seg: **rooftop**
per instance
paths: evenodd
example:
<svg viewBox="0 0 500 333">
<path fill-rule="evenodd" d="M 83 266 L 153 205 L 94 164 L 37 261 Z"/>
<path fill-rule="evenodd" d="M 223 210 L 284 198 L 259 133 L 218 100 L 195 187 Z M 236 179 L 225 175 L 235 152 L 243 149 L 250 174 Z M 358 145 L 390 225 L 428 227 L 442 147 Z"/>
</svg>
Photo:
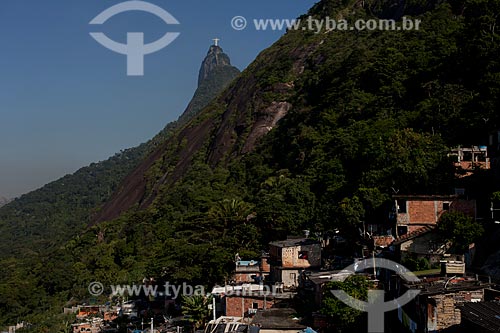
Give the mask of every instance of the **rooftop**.
<svg viewBox="0 0 500 333">
<path fill-rule="evenodd" d="M 487 146 L 472 146 L 466 147 L 458 146 L 460 147 L 453 148 L 452 151 L 453 152 L 465 151 L 466 152 L 487 152 Z"/>
<path fill-rule="evenodd" d="M 270 309 L 257 311 L 257 312 L 252 321 L 252 325 L 258 325 L 261 329 L 292 330 L 302 330 L 306 328 L 306 326 L 300 324 L 295 310 L 288 308 L 272 308 Z"/>
<path fill-rule="evenodd" d="M 261 262 L 252 260 L 248 261 L 240 260 L 236 262 L 237 267 L 238 266 L 256 266 L 260 264 L 260 263 Z"/>
<path fill-rule="evenodd" d="M 439 200 L 450 200 L 459 199 L 460 195 L 417 195 L 409 194 L 411 195 L 393 195 L 393 199 L 397 199 L 415 201 L 420 201 Z"/>
<path fill-rule="evenodd" d="M 410 289 L 416 289 L 421 291 L 420 295 L 426 295 L 430 296 L 434 295 L 443 294 L 454 293 L 462 291 L 471 291 L 478 290 L 490 287 L 492 283 L 486 283 L 475 279 L 461 278 L 439 278 L 435 279 L 433 278 L 429 278 L 416 283 L 409 283 L 404 285 Z"/>
<path fill-rule="evenodd" d="M 221 316 L 215 320 L 211 320 L 207 325 L 205 331 L 207 333 L 215 333 L 236 332 L 244 332 L 247 328 L 247 324 L 242 317 L 233 317 Z"/>
<path fill-rule="evenodd" d="M 300 238 L 298 239 L 289 239 L 281 241 L 274 241 L 270 243 L 271 246 L 282 247 L 293 247 L 303 245 L 321 244 L 317 241 L 312 239 L 306 238 Z"/>
<path fill-rule="evenodd" d="M 342 282 L 350 276 L 354 274 L 353 272 L 349 271 L 327 271 L 325 272 L 313 273 L 307 276 L 308 280 L 309 280 L 315 284 L 320 285 L 324 284 L 325 283 L 333 281 L 337 281 Z"/>
<path fill-rule="evenodd" d="M 434 225 L 428 225 L 420 228 L 414 231 L 401 236 L 394 240 L 395 241 L 391 244 L 394 245 L 398 245 L 412 239 L 417 238 L 434 230 L 437 227 Z"/>
<path fill-rule="evenodd" d="M 479 303 L 465 303 L 461 309 L 462 317 L 468 320 L 473 323 L 491 331 L 496 332 L 500 331 L 500 304 L 496 302 L 481 302 Z"/>
<path fill-rule="evenodd" d="M 280 289 L 275 285 L 251 284 L 243 284 L 234 286 L 228 285 L 221 287 L 214 287 L 211 294 L 216 295 L 223 297 L 244 297 L 256 299 L 264 298 L 273 299 L 291 299 L 297 294 L 294 292 L 285 292 Z"/>
<path fill-rule="evenodd" d="M 238 294 L 256 292 L 262 292 L 266 289 L 264 289 L 264 285 L 260 284 L 241 284 L 243 285 L 238 285 L 234 286 L 230 285 L 222 286 L 223 287 L 219 286 L 214 287 L 211 293 L 215 295 L 219 294 L 223 294 L 227 295 L 232 294 Z"/>
</svg>

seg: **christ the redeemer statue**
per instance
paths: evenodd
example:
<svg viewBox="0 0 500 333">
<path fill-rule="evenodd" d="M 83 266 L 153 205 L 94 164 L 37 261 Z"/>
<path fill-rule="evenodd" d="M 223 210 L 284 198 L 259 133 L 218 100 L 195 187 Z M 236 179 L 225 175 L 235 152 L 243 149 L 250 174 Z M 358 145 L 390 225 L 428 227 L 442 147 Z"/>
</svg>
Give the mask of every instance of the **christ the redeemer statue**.
<svg viewBox="0 0 500 333">
<path fill-rule="evenodd" d="M 214 45 L 217 46 L 218 46 L 220 39 L 218 38 L 214 38 L 213 41 L 214 41 Z"/>
</svg>

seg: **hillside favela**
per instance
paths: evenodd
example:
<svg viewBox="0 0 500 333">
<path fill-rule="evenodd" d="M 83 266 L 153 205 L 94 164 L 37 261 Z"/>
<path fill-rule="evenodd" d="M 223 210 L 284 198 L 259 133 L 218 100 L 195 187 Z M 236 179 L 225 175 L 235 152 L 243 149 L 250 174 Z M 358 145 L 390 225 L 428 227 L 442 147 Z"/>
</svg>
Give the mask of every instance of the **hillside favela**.
<svg viewBox="0 0 500 333">
<path fill-rule="evenodd" d="M 0 333 L 361 333 L 500 332 L 500 0 L 285 0 L 245 2 L 224 0 L 194 1 L 1 0 L 0 9 L 0 85 Z"/>
</svg>

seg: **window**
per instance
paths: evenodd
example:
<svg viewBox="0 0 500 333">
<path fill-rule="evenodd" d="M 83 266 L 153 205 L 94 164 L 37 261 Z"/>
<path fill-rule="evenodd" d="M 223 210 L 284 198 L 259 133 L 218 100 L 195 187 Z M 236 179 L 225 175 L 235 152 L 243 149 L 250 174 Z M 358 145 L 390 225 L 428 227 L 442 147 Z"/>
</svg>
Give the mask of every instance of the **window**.
<svg viewBox="0 0 500 333">
<path fill-rule="evenodd" d="M 298 255 L 298 259 L 306 259 L 307 261 L 308 257 L 308 251 L 299 251 Z"/>
<path fill-rule="evenodd" d="M 445 211 L 449 211 L 450 207 L 450 203 L 448 202 L 444 202 L 443 205 L 443 210 Z"/>
<path fill-rule="evenodd" d="M 408 233 L 408 227 L 406 226 L 399 226 L 397 227 L 398 231 L 398 235 L 400 236 L 404 235 Z"/>
<path fill-rule="evenodd" d="M 407 201 L 405 200 L 399 200 L 397 201 L 398 209 L 398 213 L 402 213 L 403 214 L 407 213 Z"/>
<path fill-rule="evenodd" d="M 463 161 L 466 161 L 473 162 L 473 156 L 472 152 L 469 152 L 467 151 L 463 153 Z"/>
<path fill-rule="evenodd" d="M 253 309 L 258 309 L 259 308 L 259 304 L 255 302 L 254 302 L 252 306 Z"/>
</svg>

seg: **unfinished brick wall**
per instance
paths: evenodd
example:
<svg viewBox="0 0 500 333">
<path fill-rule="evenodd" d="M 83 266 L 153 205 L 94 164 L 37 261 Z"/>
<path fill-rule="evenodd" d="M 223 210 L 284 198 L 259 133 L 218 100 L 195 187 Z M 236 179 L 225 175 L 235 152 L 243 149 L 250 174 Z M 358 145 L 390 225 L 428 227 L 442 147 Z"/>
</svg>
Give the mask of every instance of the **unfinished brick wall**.
<svg viewBox="0 0 500 333">
<path fill-rule="evenodd" d="M 436 326 L 438 330 L 446 329 L 454 325 L 459 325 L 461 322 L 461 313 L 458 306 L 466 302 L 470 302 L 474 300 L 484 300 L 484 290 L 479 290 L 477 291 L 462 291 L 452 294 L 436 295 L 431 297 L 435 302 L 436 306 L 434 312 Z"/>
<path fill-rule="evenodd" d="M 267 257 L 263 257 L 261 258 L 260 267 L 260 271 L 264 273 L 268 273 L 272 270 L 271 269 L 269 262 L 269 258 Z"/>
<path fill-rule="evenodd" d="M 244 315 L 248 315 L 248 309 L 254 309 L 254 303 L 257 303 L 259 309 L 264 309 L 264 304 L 266 308 L 271 308 L 274 304 L 274 299 L 267 299 L 264 303 L 264 298 L 257 297 L 229 296 L 225 297 L 226 311 L 226 316 L 237 317 L 241 317 L 244 313 Z"/>
<path fill-rule="evenodd" d="M 282 267 L 287 268 L 300 268 L 317 267 L 321 266 L 321 245 L 317 244 L 312 244 L 310 245 L 303 245 L 292 247 L 286 247 L 281 250 L 282 256 Z M 307 258 L 303 259 L 300 258 L 301 254 L 307 253 Z"/>
<path fill-rule="evenodd" d="M 256 281 L 252 278 L 252 275 L 256 275 L 258 273 L 248 273 L 236 272 L 234 275 L 234 279 L 236 282 L 237 283 L 252 283 Z"/>
</svg>

